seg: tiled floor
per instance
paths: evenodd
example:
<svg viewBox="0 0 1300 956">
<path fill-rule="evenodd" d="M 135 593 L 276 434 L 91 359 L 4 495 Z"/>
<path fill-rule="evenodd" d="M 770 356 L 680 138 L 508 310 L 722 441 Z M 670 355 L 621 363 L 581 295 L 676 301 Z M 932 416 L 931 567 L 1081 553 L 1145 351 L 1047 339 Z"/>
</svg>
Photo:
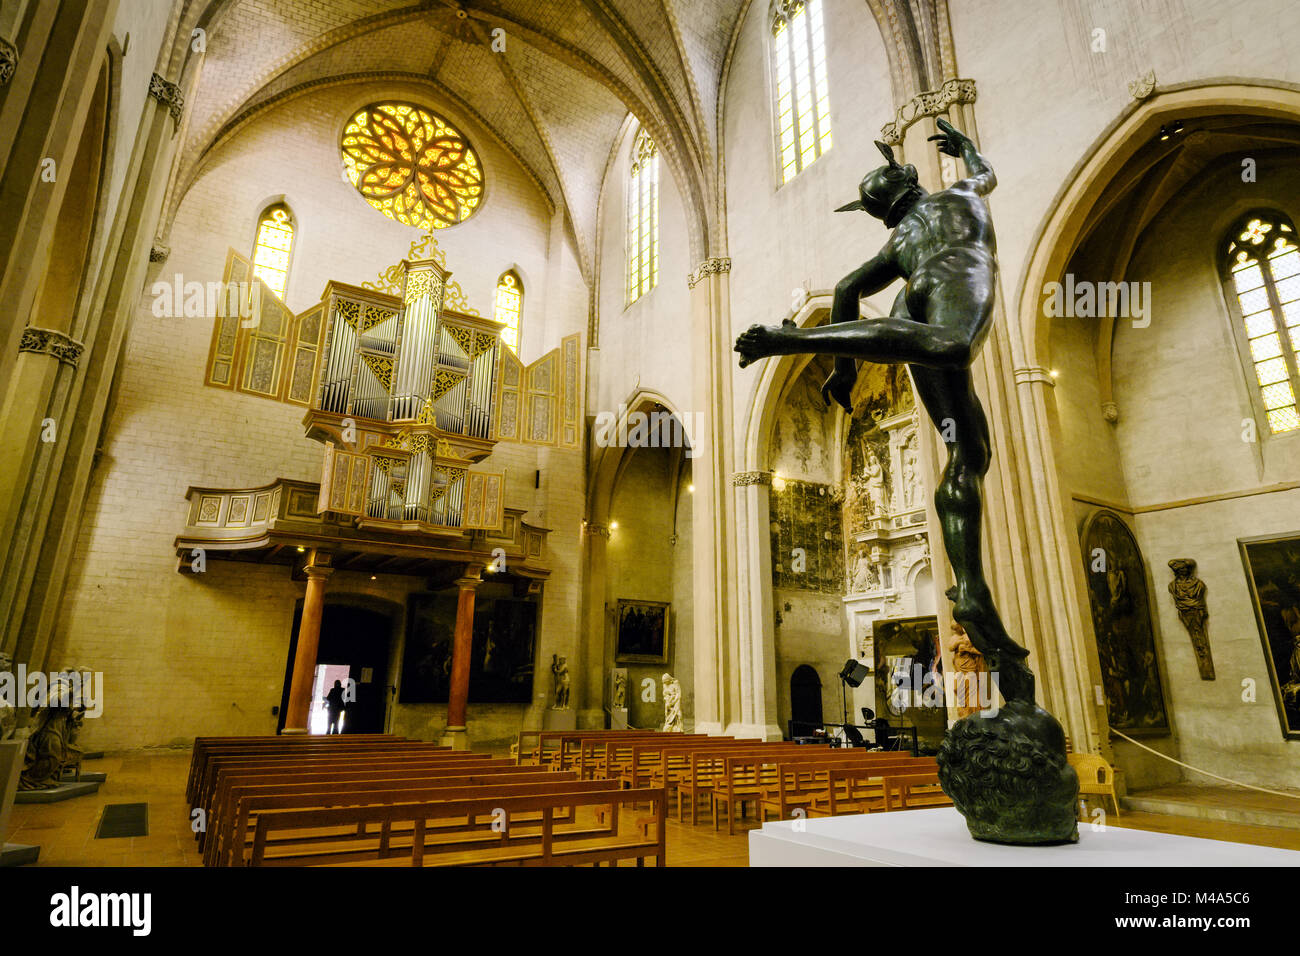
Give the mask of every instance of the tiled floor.
<svg viewBox="0 0 1300 956">
<path fill-rule="evenodd" d="M 189 762 L 189 752 L 161 751 L 152 753 L 114 756 L 86 763 L 85 770 L 106 772 L 109 778 L 96 794 L 54 804 L 15 805 L 7 842 L 40 845 L 39 865 L 59 866 L 200 866 L 183 793 Z M 1265 828 L 1192 817 L 1124 811 L 1116 825 L 1146 830 L 1300 850 L 1300 830 Z M 694 826 L 670 819 L 667 832 L 668 860 L 671 866 L 746 866 L 748 861 L 748 838 L 743 828 L 733 836 L 715 831 L 707 821 Z M 128 802 L 148 802 L 150 835 L 143 837 L 98 840 L 93 837 L 105 804 Z M 745 828 L 755 826 L 751 817 Z"/>
</svg>

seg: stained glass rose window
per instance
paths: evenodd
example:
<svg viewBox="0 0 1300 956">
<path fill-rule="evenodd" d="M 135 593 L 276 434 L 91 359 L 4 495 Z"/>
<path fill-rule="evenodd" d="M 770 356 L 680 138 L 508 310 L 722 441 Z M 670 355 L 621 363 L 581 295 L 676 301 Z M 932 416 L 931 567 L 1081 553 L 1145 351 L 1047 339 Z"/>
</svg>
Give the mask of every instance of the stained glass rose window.
<svg viewBox="0 0 1300 956">
<path fill-rule="evenodd" d="M 384 103 L 366 107 L 351 118 L 342 135 L 341 148 L 348 177 L 368 202 L 390 218 L 407 225 L 427 230 L 452 226 L 468 218 L 479 205 L 483 191 L 483 172 L 477 155 L 465 136 L 443 119 L 412 104 Z"/>
</svg>

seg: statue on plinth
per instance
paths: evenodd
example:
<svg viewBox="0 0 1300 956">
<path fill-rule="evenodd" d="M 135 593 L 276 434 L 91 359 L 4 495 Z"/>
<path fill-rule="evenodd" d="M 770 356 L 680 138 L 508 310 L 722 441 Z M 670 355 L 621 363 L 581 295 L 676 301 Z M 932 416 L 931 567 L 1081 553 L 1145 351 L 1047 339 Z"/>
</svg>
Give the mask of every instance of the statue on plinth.
<svg viewBox="0 0 1300 956">
<path fill-rule="evenodd" d="M 993 169 L 967 136 L 939 118 L 938 147 L 943 154 L 964 159 L 969 176 L 934 194 L 920 187 L 916 167 L 899 165 L 889 145 L 876 144 L 888 163 L 863 177 L 857 199 L 836 211 L 864 210 L 893 230 L 882 251 L 836 284 L 829 325 L 802 329 L 789 319 L 777 326 L 752 325 L 736 341 L 741 368 L 769 356 L 815 353 L 834 355 L 834 369 L 821 389 L 824 400 L 835 400 L 852 414 L 852 392 L 858 375 L 855 360 L 907 365 L 919 397 L 947 445 L 950 455 L 934 499 L 956 585 L 946 593 L 954 603 L 952 612 L 986 662 L 1007 704 L 995 713 L 966 716 L 951 727 L 939 752 L 940 781 L 976 839 L 1019 844 L 1077 842 L 1077 776 L 1066 759 L 1064 731 L 1054 717 L 1035 705 L 1035 679 L 1025 660 L 1029 652 L 1008 635 L 983 573 L 980 543 L 983 480 L 992 460 L 989 428 L 970 370 L 991 325 L 996 292 L 995 237 L 985 197 L 997 185 Z M 860 299 L 881 291 L 898 279 L 907 280 L 887 318 L 861 319 Z"/>
<path fill-rule="evenodd" d="M 627 674 L 625 670 L 617 669 L 613 673 L 613 707 L 616 709 L 626 709 L 626 698 Z"/>
<path fill-rule="evenodd" d="M 662 731 L 667 732 L 683 732 L 681 705 L 681 689 L 679 681 L 666 671 L 662 676 L 662 683 L 665 712 L 665 719 Z"/>
<path fill-rule="evenodd" d="M 87 710 L 81 683 L 88 671 L 82 668 L 66 668 L 51 680 L 45 703 L 36 709 L 31 722 L 32 729 L 24 756 L 24 767 L 19 779 L 18 789 L 22 791 L 50 789 L 59 786 L 65 773 L 80 766 L 83 751 L 75 744 Z"/>
<path fill-rule="evenodd" d="M 557 654 L 553 656 L 552 670 L 554 681 L 554 709 L 569 709 L 570 680 L 566 658 Z"/>
</svg>

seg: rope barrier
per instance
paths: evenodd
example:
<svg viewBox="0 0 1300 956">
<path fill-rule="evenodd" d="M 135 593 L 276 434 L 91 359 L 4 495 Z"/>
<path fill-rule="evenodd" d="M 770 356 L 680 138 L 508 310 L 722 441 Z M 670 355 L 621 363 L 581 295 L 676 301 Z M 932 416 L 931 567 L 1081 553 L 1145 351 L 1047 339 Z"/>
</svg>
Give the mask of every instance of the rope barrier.
<svg viewBox="0 0 1300 956">
<path fill-rule="evenodd" d="M 1117 730 L 1110 728 L 1111 733 L 1155 755 L 1191 771 L 1244 788 L 1294 799 L 1300 799 L 1300 794 L 1269 789 L 1244 783 L 1197 768 L 1169 756 L 1143 744 Z"/>
</svg>

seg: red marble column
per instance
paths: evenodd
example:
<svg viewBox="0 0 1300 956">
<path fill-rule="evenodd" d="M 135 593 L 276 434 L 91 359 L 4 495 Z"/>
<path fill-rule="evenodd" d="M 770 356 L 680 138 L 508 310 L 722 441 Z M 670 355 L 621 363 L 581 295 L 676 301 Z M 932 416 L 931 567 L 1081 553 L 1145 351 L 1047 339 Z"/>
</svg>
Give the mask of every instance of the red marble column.
<svg viewBox="0 0 1300 956">
<path fill-rule="evenodd" d="M 307 734 L 309 717 L 323 611 L 326 580 L 332 572 L 332 568 L 316 564 L 313 557 L 313 563 L 306 568 L 307 586 L 299 627 L 285 725 L 282 734 Z"/>
<path fill-rule="evenodd" d="M 468 749 L 466 718 L 476 588 L 481 581 L 481 566 L 468 566 L 464 577 L 455 581 L 459 589 L 454 636 L 447 723 L 442 743 L 457 749 Z"/>
</svg>

